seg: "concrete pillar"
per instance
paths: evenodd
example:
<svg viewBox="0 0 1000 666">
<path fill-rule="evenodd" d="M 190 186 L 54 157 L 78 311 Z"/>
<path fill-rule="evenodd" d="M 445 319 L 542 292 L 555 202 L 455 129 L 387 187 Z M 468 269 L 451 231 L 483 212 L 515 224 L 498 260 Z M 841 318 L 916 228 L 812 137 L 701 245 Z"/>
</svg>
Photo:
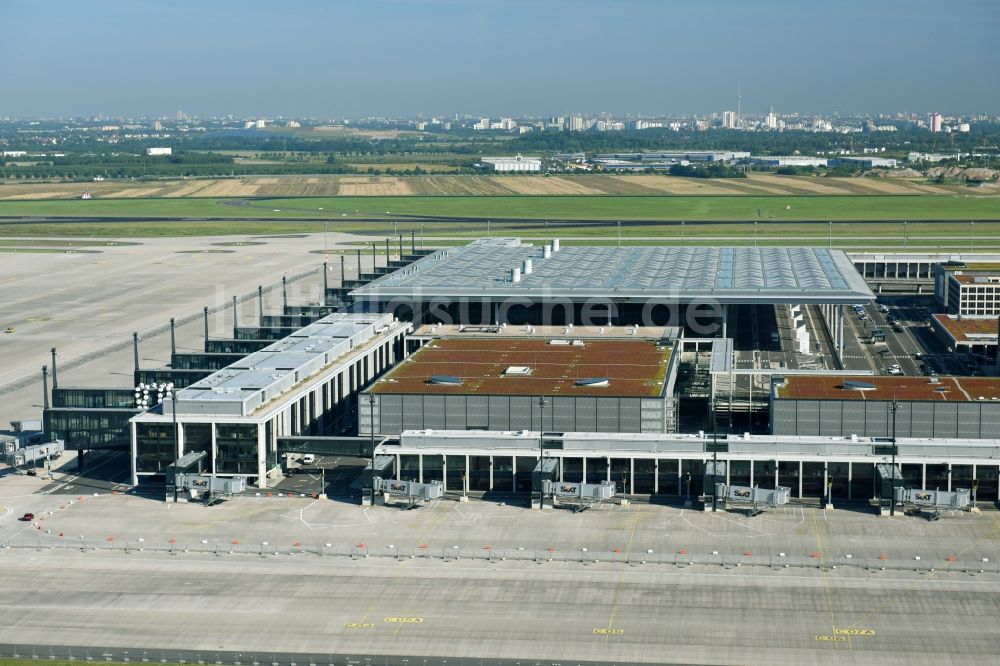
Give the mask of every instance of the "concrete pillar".
<svg viewBox="0 0 1000 666">
<path fill-rule="evenodd" d="M 683 460 L 679 458 L 677 461 L 677 496 L 684 496 L 684 481 L 682 477 L 683 464 Z"/>
<path fill-rule="evenodd" d="M 629 488 L 628 492 L 630 495 L 634 494 L 635 480 L 635 460 L 633 456 L 630 460 Z"/>
<path fill-rule="evenodd" d="M 606 462 L 606 481 L 612 481 L 611 474 L 611 460 L 610 456 L 605 458 Z"/>
<path fill-rule="evenodd" d="M 654 462 L 654 494 L 659 494 L 659 459 L 655 457 Z"/>
<path fill-rule="evenodd" d="M 803 465 L 802 461 L 799 461 L 799 474 L 798 479 L 799 477 L 798 490 L 798 496 L 801 500 L 803 492 Z"/>
<path fill-rule="evenodd" d="M 447 485 L 448 481 L 447 466 L 448 455 L 442 455 L 442 482 L 443 492 L 447 492 L 448 488 Z"/>
<path fill-rule="evenodd" d="M 263 424 L 257 424 L 257 444 L 258 466 L 258 479 L 257 486 L 262 489 L 267 487 L 266 464 L 266 451 L 265 436 Z"/>
<path fill-rule="evenodd" d="M 581 459 L 582 471 L 582 482 L 588 482 L 587 471 L 587 459 L 584 455 Z"/>
<path fill-rule="evenodd" d="M 727 324 L 728 322 L 728 305 L 723 303 L 722 308 L 722 314 L 721 321 L 722 325 L 721 330 L 721 337 L 726 339 L 728 330 Z"/>
<path fill-rule="evenodd" d="M 952 487 L 952 463 L 948 463 L 947 470 L 947 491 L 951 493 Z"/>
<path fill-rule="evenodd" d="M 465 455 L 465 470 L 463 482 L 463 491 L 466 495 L 469 490 L 470 464 L 470 455 Z"/>
<path fill-rule="evenodd" d="M 137 423 L 134 421 L 130 421 L 131 443 L 130 449 L 131 453 L 130 470 L 131 468 L 131 485 L 134 486 L 138 485 L 137 466 Z"/>
<path fill-rule="evenodd" d="M 215 424 L 210 424 L 210 458 L 211 456 L 210 465 L 211 475 L 216 477 L 216 460 L 218 455 L 218 451 L 216 433 L 216 428 Z"/>
<path fill-rule="evenodd" d="M 494 485 L 494 461 L 493 456 L 489 456 L 489 490 L 493 491 Z"/>
<path fill-rule="evenodd" d="M 926 483 L 926 463 L 921 463 L 921 490 L 927 490 Z"/>
</svg>

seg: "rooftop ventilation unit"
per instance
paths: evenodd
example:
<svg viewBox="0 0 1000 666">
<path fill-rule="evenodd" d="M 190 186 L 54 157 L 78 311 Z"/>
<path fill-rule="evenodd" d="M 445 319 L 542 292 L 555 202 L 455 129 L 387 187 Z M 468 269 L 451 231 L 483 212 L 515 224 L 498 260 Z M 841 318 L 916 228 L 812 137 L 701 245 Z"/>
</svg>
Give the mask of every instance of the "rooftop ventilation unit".
<svg viewBox="0 0 1000 666">
<path fill-rule="evenodd" d="M 609 379 L 600 377 L 596 378 L 583 378 L 576 381 L 574 385 L 578 387 L 605 387 L 609 386 Z"/>
<path fill-rule="evenodd" d="M 433 375 L 428 380 L 428 384 L 439 385 L 459 386 L 463 384 L 463 380 L 459 377 L 448 375 Z"/>
<path fill-rule="evenodd" d="M 522 377 L 531 375 L 532 369 L 528 366 L 509 366 L 503 371 L 503 376 L 508 377 Z"/>
</svg>

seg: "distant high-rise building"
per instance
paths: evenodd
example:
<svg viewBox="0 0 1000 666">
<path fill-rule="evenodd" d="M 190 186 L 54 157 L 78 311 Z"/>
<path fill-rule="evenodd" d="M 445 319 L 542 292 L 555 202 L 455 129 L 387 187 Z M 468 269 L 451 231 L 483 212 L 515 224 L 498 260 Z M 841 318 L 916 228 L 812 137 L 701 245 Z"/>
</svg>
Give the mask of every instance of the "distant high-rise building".
<svg viewBox="0 0 1000 666">
<path fill-rule="evenodd" d="M 733 111 L 725 111 L 723 114 L 722 125 L 724 128 L 731 129 L 735 129 L 737 126 L 737 113 Z"/>
<path fill-rule="evenodd" d="M 160 120 L 155 120 L 153 126 L 154 131 L 162 131 L 162 124 Z"/>
<path fill-rule="evenodd" d="M 929 120 L 930 132 L 940 132 L 942 129 L 942 117 L 940 113 L 935 112 L 930 114 Z"/>
<path fill-rule="evenodd" d="M 584 121 L 582 117 L 577 115 L 569 117 L 569 125 L 568 127 L 569 131 L 583 131 L 584 127 Z"/>
<path fill-rule="evenodd" d="M 776 129 L 778 125 L 778 119 L 776 114 L 771 110 L 767 115 L 765 120 L 766 126 L 770 129 Z"/>
</svg>

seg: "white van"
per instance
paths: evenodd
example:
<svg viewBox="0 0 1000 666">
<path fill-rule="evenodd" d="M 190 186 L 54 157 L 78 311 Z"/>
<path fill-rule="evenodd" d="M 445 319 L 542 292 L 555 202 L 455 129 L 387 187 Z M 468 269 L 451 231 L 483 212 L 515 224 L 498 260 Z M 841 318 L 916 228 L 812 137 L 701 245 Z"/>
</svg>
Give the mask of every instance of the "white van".
<svg viewBox="0 0 1000 666">
<path fill-rule="evenodd" d="M 301 459 L 301 464 L 306 465 L 313 464 L 315 461 L 315 454 L 304 454 Z"/>
</svg>

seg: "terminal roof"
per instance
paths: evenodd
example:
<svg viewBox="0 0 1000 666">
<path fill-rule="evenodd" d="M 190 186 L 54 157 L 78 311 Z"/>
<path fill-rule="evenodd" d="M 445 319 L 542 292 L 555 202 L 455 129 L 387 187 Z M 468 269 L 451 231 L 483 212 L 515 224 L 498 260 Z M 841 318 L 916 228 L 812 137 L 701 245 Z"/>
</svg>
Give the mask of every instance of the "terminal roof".
<svg viewBox="0 0 1000 666">
<path fill-rule="evenodd" d="M 428 344 L 394 369 L 373 387 L 372 392 L 391 394 L 472 394 L 485 395 L 658 397 L 664 392 L 670 349 L 647 340 L 585 340 L 578 344 L 555 344 L 539 339 L 439 339 Z M 607 385 L 575 385 L 579 379 L 607 378 Z M 459 379 L 460 383 L 431 381 L 441 375 Z"/>
<path fill-rule="evenodd" d="M 902 401 L 957 401 L 1000 400 L 1000 379 L 994 378 L 960 377 L 947 376 L 939 377 L 935 383 L 927 377 L 878 376 L 857 376 L 853 377 L 820 375 L 797 375 L 785 377 L 785 384 L 777 389 L 777 398 L 800 399 L 890 401 L 894 399 Z M 872 390 L 856 390 L 857 383 L 872 385 Z"/>
<path fill-rule="evenodd" d="M 483 239 L 461 247 L 440 250 L 406 267 L 351 292 L 362 301 L 404 297 L 422 301 L 437 298 L 494 298 L 517 297 L 536 299 L 657 299 L 682 303 L 706 299 L 724 303 L 858 303 L 875 297 L 844 251 L 823 248 L 685 247 L 644 246 L 630 247 L 588 246 L 554 248 L 548 257 L 542 247 L 521 243 L 519 239 L 490 239 Z M 512 269 L 521 270 L 524 259 L 532 259 L 532 271 L 513 282 Z"/>
<path fill-rule="evenodd" d="M 393 322 L 392 315 L 378 314 L 335 313 L 323 318 L 213 374 L 179 391 L 177 405 L 179 414 L 231 414 L 235 416 L 247 416 L 256 408 L 320 371 L 324 367 L 357 346 L 363 344 Z"/>
</svg>

